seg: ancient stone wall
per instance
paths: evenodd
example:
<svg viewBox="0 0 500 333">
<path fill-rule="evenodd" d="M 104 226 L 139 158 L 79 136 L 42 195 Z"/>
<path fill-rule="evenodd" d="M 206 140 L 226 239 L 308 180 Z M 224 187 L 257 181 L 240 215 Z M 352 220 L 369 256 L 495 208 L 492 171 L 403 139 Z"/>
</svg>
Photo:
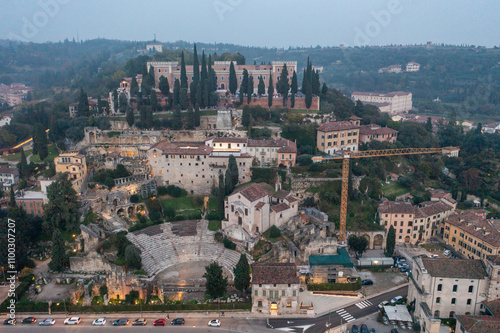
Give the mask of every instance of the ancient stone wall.
<svg viewBox="0 0 500 333">
<path fill-rule="evenodd" d="M 268 108 L 268 98 L 264 97 L 258 98 L 252 98 L 250 105 L 259 105 L 265 108 Z M 295 97 L 295 104 L 293 109 L 306 109 L 305 98 L 303 97 Z M 320 104 L 320 97 L 313 97 L 311 105 L 310 110 L 319 110 Z M 283 108 L 283 102 L 282 98 L 274 98 L 272 108 Z M 288 106 L 290 109 L 290 98 L 288 101 Z M 244 104 L 246 106 L 246 100 Z"/>
<path fill-rule="evenodd" d="M 75 272 L 99 272 L 108 271 L 112 271 L 111 264 L 104 259 L 97 252 L 93 251 L 84 257 L 70 257 L 70 269 Z"/>
</svg>

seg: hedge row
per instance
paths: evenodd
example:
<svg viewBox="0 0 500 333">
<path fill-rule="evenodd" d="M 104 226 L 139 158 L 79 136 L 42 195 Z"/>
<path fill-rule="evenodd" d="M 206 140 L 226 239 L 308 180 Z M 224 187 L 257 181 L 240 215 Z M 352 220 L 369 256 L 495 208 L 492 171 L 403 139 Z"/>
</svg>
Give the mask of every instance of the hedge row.
<svg viewBox="0 0 500 333">
<path fill-rule="evenodd" d="M 361 280 L 359 279 L 354 283 L 330 283 L 308 284 L 307 286 L 309 291 L 356 291 L 360 289 L 361 289 Z"/>
</svg>

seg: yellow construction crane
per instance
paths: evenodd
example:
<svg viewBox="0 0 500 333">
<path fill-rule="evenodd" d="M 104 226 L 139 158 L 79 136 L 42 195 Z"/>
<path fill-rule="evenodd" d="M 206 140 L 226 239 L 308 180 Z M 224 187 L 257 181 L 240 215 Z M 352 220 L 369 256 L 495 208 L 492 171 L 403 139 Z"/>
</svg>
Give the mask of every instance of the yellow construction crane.
<svg viewBox="0 0 500 333">
<path fill-rule="evenodd" d="M 342 172 L 341 203 L 340 218 L 339 245 L 343 246 L 346 245 L 346 223 L 347 215 L 348 193 L 349 163 L 351 158 L 360 158 L 377 157 L 394 156 L 407 155 L 424 154 L 441 153 L 444 149 L 448 150 L 456 147 L 447 147 L 443 148 L 411 148 L 389 149 L 379 150 L 357 151 L 345 151 L 343 156 L 333 157 L 314 157 L 312 161 L 336 160 L 343 159 Z"/>
</svg>

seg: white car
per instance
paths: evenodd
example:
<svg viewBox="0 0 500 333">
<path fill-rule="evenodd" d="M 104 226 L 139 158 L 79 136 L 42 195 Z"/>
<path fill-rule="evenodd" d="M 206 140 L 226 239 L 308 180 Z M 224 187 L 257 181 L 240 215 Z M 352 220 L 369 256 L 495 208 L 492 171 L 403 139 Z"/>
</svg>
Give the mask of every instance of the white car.
<svg viewBox="0 0 500 333">
<path fill-rule="evenodd" d="M 397 296 L 390 301 L 392 303 L 390 304 L 394 304 L 396 303 L 404 297 L 401 296 Z"/>
<path fill-rule="evenodd" d="M 438 258 L 439 256 L 435 254 L 428 256 L 431 258 Z"/>
<path fill-rule="evenodd" d="M 80 317 L 73 317 L 65 319 L 64 324 L 67 325 L 76 325 L 80 324 L 81 320 Z"/>
<path fill-rule="evenodd" d="M 49 318 L 44 320 L 43 320 L 39 322 L 39 325 L 42 326 L 50 326 L 54 325 L 56 321 L 54 320 L 56 319 Z"/>
<path fill-rule="evenodd" d="M 107 321 L 106 322 L 106 318 L 99 318 L 95 320 L 94 320 L 92 324 L 92 325 L 99 326 L 105 326 Z"/>
<path fill-rule="evenodd" d="M 450 250 L 446 250 L 442 253 L 447 257 L 451 255 L 451 251 Z"/>
<path fill-rule="evenodd" d="M 208 326 L 215 327 L 220 327 L 221 325 L 221 324 L 220 320 L 216 319 L 212 320 L 208 322 Z"/>
</svg>

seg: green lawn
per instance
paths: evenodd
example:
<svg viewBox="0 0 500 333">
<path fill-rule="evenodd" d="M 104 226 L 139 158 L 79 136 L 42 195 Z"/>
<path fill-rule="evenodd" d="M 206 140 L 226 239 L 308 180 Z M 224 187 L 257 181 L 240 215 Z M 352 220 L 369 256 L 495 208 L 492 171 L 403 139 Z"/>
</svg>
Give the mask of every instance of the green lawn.
<svg viewBox="0 0 500 333">
<path fill-rule="evenodd" d="M 188 196 L 184 197 L 175 198 L 167 197 L 160 198 L 163 207 L 169 207 L 173 208 L 177 211 L 179 210 L 183 210 L 202 209 L 203 207 L 203 196 L 196 196 L 202 198 L 199 199 L 202 204 L 197 206 L 195 203 L 195 196 Z M 210 197 L 208 207 L 209 205 L 209 210 L 217 209 L 217 197 Z"/>
<path fill-rule="evenodd" d="M 291 113 L 298 114 L 302 114 L 313 113 L 315 114 L 320 112 L 317 110 L 298 109 L 290 109 L 289 112 Z"/>
<path fill-rule="evenodd" d="M 410 190 L 402 186 L 397 182 L 392 182 L 389 184 L 383 183 L 382 188 L 382 189 L 384 196 L 392 200 L 393 200 L 398 196 L 410 192 Z"/>
<path fill-rule="evenodd" d="M 221 221 L 219 220 L 210 220 L 209 222 L 208 229 L 212 231 L 216 231 L 221 229 Z"/>
<path fill-rule="evenodd" d="M 59 154 L 58 150 L 56 146 L 57 145 L 51 145 L 49 146 L 48 147 L 48 155 L 44 162 L 52 162 L 56 156 L 57 157 Z M 41 162 L 39 156 L 40 155 L 33 155 L 30 159 L 30 161 L 36 164 Z M 28 156 L 29 155 L 27 151 L 25 154 Z M 29 151 L 30 155 L 31 153 L 31 151 Z"/>
</svg>

